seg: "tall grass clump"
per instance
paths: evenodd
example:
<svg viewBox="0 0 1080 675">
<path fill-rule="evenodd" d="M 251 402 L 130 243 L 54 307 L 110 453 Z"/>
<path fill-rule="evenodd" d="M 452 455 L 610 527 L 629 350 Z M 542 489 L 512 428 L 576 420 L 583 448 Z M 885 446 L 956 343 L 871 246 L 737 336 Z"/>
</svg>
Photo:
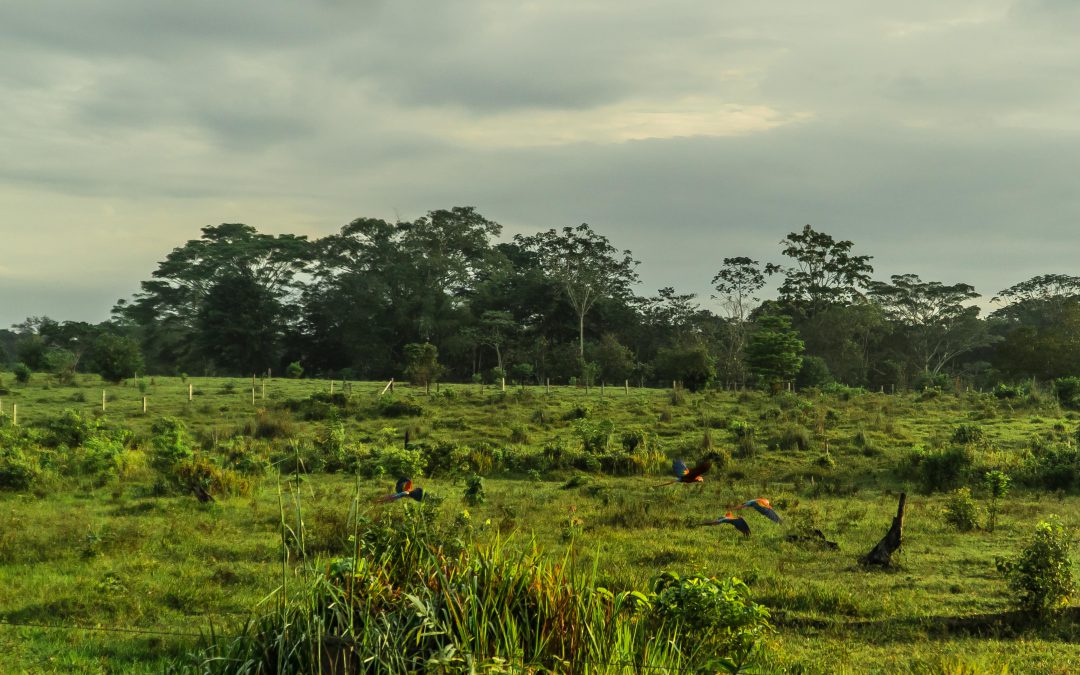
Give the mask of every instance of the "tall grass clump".
<svg viewBox="0 0 1080 675">
<path fill-rule="evenodd" d="M 590 673 L 683 672 L 691 669 L 736 672 L 762 657 L 762 639 L 770 629 L 767 609 L 753 602 L 743 582 L 661 575 L 650 590 L 610 591 L 595 584 L 596 573 L 575 571 L 571 554 L 560 560 L 549 559 L 536 549 L 520 552 L 501 539 L 481 546 L 463 540 L 469 528 L 435 522 L 435 508 L 426 504 L 371 521 L 357 518 L 352 556 L 309 564 L 302 590 L 279 593 L 277 606 L 248 622 L 236 637 L 209 635 L 202 649 L 174 666 L 177 672 L 230 673 L 304 672 L 367 673 L 410 672 L 477 672 L 496 667 L 513 671 Z"/>
</svg>

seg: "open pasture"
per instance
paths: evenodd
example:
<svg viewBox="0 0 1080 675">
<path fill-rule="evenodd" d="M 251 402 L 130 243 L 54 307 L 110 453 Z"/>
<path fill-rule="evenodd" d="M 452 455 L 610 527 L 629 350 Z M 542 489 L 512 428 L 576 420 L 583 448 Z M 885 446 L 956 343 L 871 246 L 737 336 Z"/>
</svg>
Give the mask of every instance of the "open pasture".
<svg viewBox="0 0 1080 675">
<path fill-rule="evenodd" d="M 38 429 L 43 469 L 25 489 L 0 490 L 0 672 L 152 672 L 189 663 L 206 630 L 228 635 L 278 601 L 275 589 L 298 595 L 307 576 L 350 553 L 349 535 L 374 519 L 409 519 L 418 506 L 409 502 L 373 506 L 404 466 L 437 502 L 437 518 L 466 526 L 475 545 L 499 539 L 515 550 L 539 549 L 613 591 L 644 588 L 661 572 L 745 580 L 755 601 L 769 607 L 773 627 L 756 668 L 780 672 L 1070 672 L 1080 656 L 1073 613 L 1052 625 L 1030 628 L 1013 622 L 1011 596 L 994 559 L 1015 554 L 1029 540 L 1035 523 L 1055 514 L 1073 533 L 1080 524 L 1080 502 L 1068 477 L 1039 471 L 1048 448 L 1075 446 L 1076 420 L 1049 396 L 1000 400 L 974 391 L 887 395 L 844 389 L 773 396 L 754 393 L 569 388 L 495 388 L 449 384 L 431 393 L 398 384 L 393 395 L 379 396 L 385 383 L 336 383 L 333 398 L 328 381 L 275 379 L 255 382 L 256 402 L 251 404 L 251 379 L 149 378 L 113 387 L 82 375 L 74 386 L 48 385 L 40 374 L 24 387 L 4 374 L 2 425 L 10 425 L 11 404 L 17 404 L 20 429 Z M 155 421 L 164 416 L 181 420 L 196 454 L 244 479 L 206 504 L 165 480 L 154 460 Z M 79 449 L 49 442 L 49 428 L 69 410 L 84 422 L 129 429 L 124 461 L 91 476 L 73 469 Z M 989 469 L 1002 469 L 1014 478 L 994 530 L 959 531 L 942 516 L 952 488 L 969 485 L 979 508 L 987 508 L 980 477 Z M 856 562 L 886 531 L 902 490 L 909 494 L 899 569 L 867 572 Z M 781 526 L 744 510 L 754 534 L 744 539 L 731 527 L 696 527 L 752 497 L 768 497 L 785 520 Z M 703 456 L 714 462 L 702 485 L 665 485 L 672 457 L 692 463 Z M 839 548 L 788 539 L 818 529 Z M 466 486 L 473 475 L 482 475 L 482 500 Z"/>
</svg>

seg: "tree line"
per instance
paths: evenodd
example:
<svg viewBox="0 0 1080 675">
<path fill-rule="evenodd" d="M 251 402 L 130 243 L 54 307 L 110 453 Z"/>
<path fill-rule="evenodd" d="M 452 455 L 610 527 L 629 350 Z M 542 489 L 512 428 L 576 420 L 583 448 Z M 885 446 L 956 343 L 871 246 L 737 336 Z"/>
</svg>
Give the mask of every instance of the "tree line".
<svg viewBox="0 0 1080 675">
<path fill-rule="evenodd" d="M 982 296 L 969 284 L 926 281 L 911 273 L 875 280 L 871 257 L 809 225 L 782 238 L 776 261 L 761 262 L 744 256 L 723 257 L 711 282 L 718 312 L 703 308 L 695 295 L 661 287 L 654 295 L 637 295 L 637 259 L 586 224 L 500 240 L 501 226 L 469 207 L 456 207 L 404 222 L 360 217 L 324 238 L 264 234 L 243 223 L 203 227 L 200 237 L 172 250 L 132 298 L 117 301 L 110 320 L 97 324 L 33 317 L 0 333 L 0 359 L 20 374 L 47 370 L 63 381 L 79 371 L 97 372 L 114 381 L 140 373 L 210 375 L 299 372 L 349 379 L 389 378 L 407 371 L 455 381 L 488 381 L 669 384 L 675 379 L 689 388 L 842 384 L 875 388 L 942 386 L 959 379 L 978 387 L 1080 375 L 1080 278 L 1056 273 L 1038 276 L 998 292 L 985 316 L 973 301 Z M 762 297 L 771 277 L 778 280 L 774 297 Z"/>
</svg>

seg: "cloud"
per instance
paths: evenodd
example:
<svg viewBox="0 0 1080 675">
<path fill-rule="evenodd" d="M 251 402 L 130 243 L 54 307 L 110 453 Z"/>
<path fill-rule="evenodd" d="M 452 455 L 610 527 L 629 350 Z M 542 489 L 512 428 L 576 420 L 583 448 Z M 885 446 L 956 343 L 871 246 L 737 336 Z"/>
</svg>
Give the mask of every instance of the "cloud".
<svg viewBox="0 0 1080 675">
<path fill-rule="evenodd" d="M 450 3 L 253 0 L 151 4 L 138 0 L 13 0 L 0 5 L 0 134 L 3 213 L 0 217 L 0 279 L 18 279 L 32 306 L 34 283 L 133 291 L 166 253 L 211 223 L 246 222 L 269 231 L 325 235 L 357 216 L 415 218 L 430 209 L 470 203 L 505 225 L 508 234 L 588 222 L 643 260 L 644 292 L 666 284 L 705 294 L 719 261 L 729 254 L 775 259 L 779 238 L 809 222 L 873 255 L 880 275 L 913 271 L 928 279 L 966 281 L 989 293 L 1039 272 L 1068 270 L 1077 252 L 1072 235 L 1080 210 L 1071 177 L 1078 173 L 1080 96 L 1072 85 L 1080 50 L 1073 37 L 1080 15 L 1071 2 L 1043 0 L 965 0 L 874 5 L 856 1 L 750 3 L 557 1 L 513 3 L 471 0 Z M 62 314 L 73 307 L 42 291 L 38 313 Z"/>
</svg>

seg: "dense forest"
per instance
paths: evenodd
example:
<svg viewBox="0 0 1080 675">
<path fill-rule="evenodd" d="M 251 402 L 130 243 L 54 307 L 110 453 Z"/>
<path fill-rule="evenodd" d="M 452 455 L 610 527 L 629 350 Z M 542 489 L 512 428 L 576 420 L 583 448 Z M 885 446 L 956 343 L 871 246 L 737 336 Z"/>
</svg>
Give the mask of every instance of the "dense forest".
<svg viewBox="0 0 1080 675">
<path fill-rule="evenodd" d="M 110 320 L 96 325 L 34 316 L 0 333 L 0 361 L 21 376 L 47 371 L 62 381 L 83 370 L 117 381 L 136 373 L 209 375 L 302 374 L 358 379 L 411 375 L 414 380 L 610 383 L 683 383 L 687 388 L 818 386 L 834 383 L 879 389 L 967 385 L 1019 393 L 1018 384 L 1080 375 L 1080 276 L 1041 275 L 998 292 L 985 316 L 974 301 L 982 296 L 969 284 L 925 281 L 910 273 L 875 280 L 871 256 L 809 225 L 782 238 L 775 262 L 736 256 L 719 258 L 712 282 L 718 313 L 701 308 L 696 295 L 661 287 L 654 295 L 638 295 L 635 257 L 586 224 L 500 241 L 501 226 L 468 207 L 456 207 L 403 223 L 361 217 L 324 239 L 264 234 L 242 223 L 203 227 L 202 236 L 171 251 L 131 300 L 119 300 Z M 777 288 L 775 297 L 762 297 L 766 288 Z"/>
</svg>

